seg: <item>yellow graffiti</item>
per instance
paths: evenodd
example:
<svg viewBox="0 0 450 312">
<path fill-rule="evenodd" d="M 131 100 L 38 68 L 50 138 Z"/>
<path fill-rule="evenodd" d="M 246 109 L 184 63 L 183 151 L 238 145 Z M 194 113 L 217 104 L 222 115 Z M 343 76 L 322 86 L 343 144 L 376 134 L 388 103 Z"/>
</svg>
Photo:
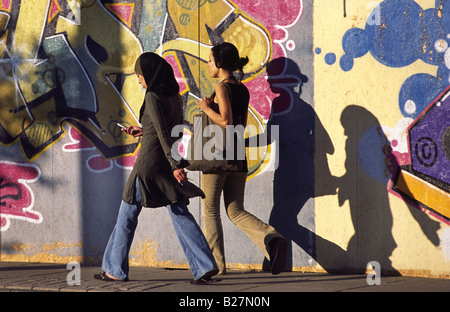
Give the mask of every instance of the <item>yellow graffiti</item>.
<svg viewBox="0 0 450 312">
<path fill-rule="evenodd" d="M 61 125 L 66 116 L 58 116 L 58 103 L 53 95 L 41 101 L 37 100 L 44 94 L 50 94 L 55 85 L 55 79 L 61 79 L 64 95 L 74 94 L 72 102 L 66 101 L 70 109 L 84 110 L 87 115 L 95 117 L 77 121 L 76 127 L 81 126 L 92 134 L 91 139 L 112 148 L 135 143 L 135 139 L 122 135 L 115 127 L 116 121 L 128 124 L 136 123 L 136 117 L 133 112 L 138 110 L 142 96 L 142 92 L 134 77 L 134 62 L 142 51 L 139 41 L 125 26 L 117 22 L 116 17 L 96 2 L 89 6 L 84 6 L 77 16 L 82 19 L 80 24 L 73 23 L 59 16 L 56 30 L 56 34 L 65 34 L 67 41 L 64 36 L 41 37 L 43 29 L 55 16 L 49 16 L 52 3 L 45 0 L 24 0 L 21 4 L 14 35 L 14 42 L 7 53 L 10 59 L 9 64 L 4 61 L 3 70 L 7 78 L 0 81 L 0 90 L 2 94 L 2 108 L 0 112 L 0 122 L 8 134 L 15 139 L 24 134 L 30 147 L 38 149 L 39 153 L 31 153 L 29 159 L 35 159 L 52 144 L 46 145 L 59 133 L 63 133 Z M 48 52 L 46 59 L 40 59 L 37 52 L 40 47 L 48 47 L 59 42 L 65 43 L 71 61 L 81 69 L 77 72 L 71 72 L 62 61 L 57 62 L 59 56 Z M 81 60 L 81 56 L 92 56 L 92 51 L 87 51 L 86 42 L 87 38 L 106 51 L 107 58 L 100 62 L 92 57 L 85 57 Z M 120 93 L 114 85 L 119 74 L 123 75 Z M 64 82 L 71 76 L 74 83 L 65 90 Z M 77 94 L 90 94 L 86 101 L 77 100 Z M 37 90 L 39 82 L 50 87 L 46 90 Z M 56 14 L 60 12 L 60 7 L 52 13 Z M 39 101 L 39 105 L 29 105 L 34 102 Z M 76 89 L 77 84 L 83 88 Z"/>
<path fill-rule="evenodd" d="M 13 31 L 8 31 L 9 11 L 3 8 L 0 14 L 0 28 L 5 30 L 0 40 L 1 72 L 0 89 L 1 95 L 0 122 L 9 139 L 0 143 L 9 145 L 19 141 L 25 155 L 31 162 L 65 135 L 63 124 L 68 122 L 86 136 L 105 158 L 115 158 L 135 152 L 138 142 L 134 138 L 122 134 L 116 123 L 137 124 L 137 116 L 144 94 L 134 75 L 134 62 L 143 51 L 142 38 L 132 29 L 135 3 L 102 4 L 98 1 L 68 0 L 63 6 L 57 0 L 22 0 Z M 211 47 L 215 44 L 210 38 L 221 38 L 236 45 L 242 55 L 250 56 L 250 62 L 245 69 L 248 81 L 262 73 L 271 56 L 271 41 L 267 31 L 255 21 L 244 15 L 235 4 L 228 1 L 182 2 L 174 0 L 166 1 L 144 1 L 143 6 L 161 17 L 165 13 L 173 23 L 161 31 L 176 34 L 176 38 L 162 40 L 155 52 L 163 56 L 172 55 L 176 61 L 186 85 L 185 93 L 186 119 L 189 123 L 198 109 L 196 103 L 198 98 L 211 94 L 216 82 L 209 75 L 207 64 Z M 264 132 L 264 124 L 256 111 L 252 110 L 249 116 L 249 124 Z M 249 165 L 253 172 L 263 164 L 268 147 L 264 146 L 260 157 Z M 148 25 L 142 31 L 148 36 L 157 30 Z M 71 10 L 69 19 L 66 10 Z M 181 54 L 184 62 L 178 61 Z M 7 39 L 11 44 L 6 45 Z"/>
<path fill-rule="evenodd" d="M 65 264 L 71 261 L 90 263 L 95 263 L 95 259 L 88 259 L 82 256 L 73 256 L 74 253 L 73 250 L 82 250 L 82 243 L 75 243 L 56 242 L 49 244 L 42 244 L 38 246 L 34 244 L 15 243 L 13 244 L 2 244 L 1 249 L 9 249 L 14 251 L 14 253 L 8 254 L 0 254 L 0 261 L 9 262 L 24 262 L 57 263 L 61 263 Z M 65 256 L 60 254 L 72 254 L 71 256 Z"/>
<path fill-rule="evenodd" d="M 190 72 L 202 95 L 189 96 L 186 106 L 186 120 L 192 122 L 194 116 L 198 111 L 196 103 L 199 96 L 207 96 L 213 92 L 215 81 L 211 78 L 207 67 L 210 51 L 214 43 L 211 39 L 212 34 L 222 27 L 225 20 L 229 19 L 230 23 L 220 35 L 224 41 L 233 43 L 238 49 L 242 56 L 249 55 L 250 61 L 244 69 L 252 74 L 250 78 L 258 75 L 263 71 L 264 65 L 270 60 L 271 52 L 271 41 L 267 31 L 254 21 L 243 15 L 236 5 L 226 1 L 205 2 L 202 6 L 197 2 L 186 2 L 168 1 L 168 12 L 179 36 L 175 39 L 163 43 L 158 50 L 162 53 L 169 51 L 177 51 L 185 55 L 187 67 L 182 70 Z M 263 169 L 269 163 L 267 158 L 270 154 L 270 147 L 264 146 L 258 148 L 257 154 L 250 148 L 246 149 L 250 178 Z M 255 111 L 250 107 L 248 123 L 259 131 L 256 135 L 264 131 L 264 124 Z M 258 157 L 249 157 L 250 153 Z M 230 16 L 235 13 L 235 17 Z"/>
<path fill-rule="evenodd" d="M 416 200 L 448 219 L 450 219 L 450 194 L 410 173 L 405 170 L 401 170 L 396 180 L 395 188 L 407 196 Z"/>
<path fill-rule="evenodd" d="M 109 147 L 113 146 L 126 145 L 135 141 L 131 136 L 122 136 L 119 141 L 107 132 L 114 133 L 115 124 L 110 121 L 122 121 L 126 124 L 136 124 L 137 120 L 133 112 L 137 112 L 142 102 L 143 92 L 134 75 L 134 65 L 137 58 L 142 52 L 142 48 L 138 39 L 128 28 L 118 23 L 114 17 L 97 2 L 93 5 L 82 9 L 80 26 L 72 24 L 65 20 L 60 18 L 57 29 L 57 33 L 66 31 L 77 55 L 84 55 L 89 54 L 85 47 L 85 39 L 88 35 L 98 45 L 107 49 L 108 58 L 99 64 L 93 59 L 86 61 L 85 67 L 89 69 L 90 78 L 94 80 L 98 103 L 98 110 L 95 114 L 100 124 L 100 129 L 90 123 L 86 125 L 101 141 Z M 113 86 L 118 74 L 126 75 L 120 94 Z"/>
</svg>

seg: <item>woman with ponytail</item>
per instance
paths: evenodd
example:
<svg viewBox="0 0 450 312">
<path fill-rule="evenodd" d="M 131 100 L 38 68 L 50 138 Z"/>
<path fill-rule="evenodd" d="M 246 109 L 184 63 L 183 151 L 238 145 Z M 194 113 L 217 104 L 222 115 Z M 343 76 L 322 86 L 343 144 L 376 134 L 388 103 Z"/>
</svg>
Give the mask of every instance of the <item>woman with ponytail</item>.
<svg viewBox="0 0 450 312">
<path fill-rule="evenodd" d="M 272 274 L 278 274 L 283 271 L 285 265 L 287 249 L 287 242 L 273 227 L 263 222 L 245 210 L 243 205 L 246 179 L 248 170 L 246 158 L 238 167 L 238 171 L 203 172 L 201 178 L 201 187 L 206 195 L 202 202 L 203 231 L 219 268 L 219 274 L 226 274 L 226 266 L 224 249 L 223 230 L 220 215 L 220 199 L 223 191 L 226 214 L 230 220 L 249 237 L 270 261 Z M 220 82 L 215 86 L 213 96 L 209 98 L 204 98 L 197 102 L 201 110 L 215 123 L 224 128 L 230 125 L 235 126 L 241 125 L 246 126 L 250 96 L 247 87 L 241 81 L 243 75 L 243 67 L 249 62 L 248 57 L 241 58 L 237 49 L 233 44 L 225 42 L 213 47 L 209 57 L 208 68 L 212 78 L 218 78 Z M 238 78 L 234 76 L 234 72 L 238 73 Z"/>
</svg>

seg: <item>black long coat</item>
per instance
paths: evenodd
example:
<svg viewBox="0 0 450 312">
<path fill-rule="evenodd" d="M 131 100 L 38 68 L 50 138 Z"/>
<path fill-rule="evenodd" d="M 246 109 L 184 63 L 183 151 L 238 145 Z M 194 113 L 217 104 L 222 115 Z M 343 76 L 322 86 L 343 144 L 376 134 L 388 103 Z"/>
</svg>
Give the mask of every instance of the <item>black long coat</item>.
<svg viewBox="0 0 450 312">
<path fill-rule="evenodd" d="M 147 92 L 145 99 L 145 105 L 141 121 L 143 132 L 140 153 L 126 184 L 123 194 L 123 200 L 128 203 L 133 203 L 135 191 L 136 179 L 139 179 L 141 190 L 143 207 L 155 208 L 165 206 L 169 204 L 184 201 L 187 205 L 189 198 L 200 196 L 204 198 L 204 194 L 202 190 L 191 183 L 187 182 L 182 185 L 173 177 L 173 170 L 183 167 L 182 162 L 175 160 L 171 152 L 172 145 L 178 138 L 171 137 L 172 128 L 183 123 L 183 106 L 180 95 L 167 96 L 159 95 L 154 92 Z"/>
</svg>

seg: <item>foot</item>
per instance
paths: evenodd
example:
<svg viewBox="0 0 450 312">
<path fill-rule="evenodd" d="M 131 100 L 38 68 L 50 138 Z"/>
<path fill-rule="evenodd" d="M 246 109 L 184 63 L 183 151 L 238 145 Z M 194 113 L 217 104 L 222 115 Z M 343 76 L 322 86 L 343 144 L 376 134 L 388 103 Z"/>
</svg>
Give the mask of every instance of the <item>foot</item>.
<svg viewBox="0 0 450 312">
<path fill-rule="evenodd" d="M 101 272 L 103 273 L 94 274 L 94 278 L 99 280 L 106 281 L 126 281 L 129 279 L 121 279 L 114 277 L 107 273 L 105 272 Z"/>
<path fill-rule="evenodd" d="M 287 241 L 283 238 L 277 237 L 273 239 L 272 239 L 269 245 L 270 251 L 271 274 L 276 275 L 284 271 L 286 261 L 287 253 Z"/>
<path fill-rule="evenodd" d="M 200 285 L 205 285 L 210 284 L 221 281 L 221 279 L 212 279 L 212 276 L 218 274 L 219 270 L 216 269 L 208 272 L 199 279 L 193 279 L 191 282 L 191 284 Z"/>
</svg>

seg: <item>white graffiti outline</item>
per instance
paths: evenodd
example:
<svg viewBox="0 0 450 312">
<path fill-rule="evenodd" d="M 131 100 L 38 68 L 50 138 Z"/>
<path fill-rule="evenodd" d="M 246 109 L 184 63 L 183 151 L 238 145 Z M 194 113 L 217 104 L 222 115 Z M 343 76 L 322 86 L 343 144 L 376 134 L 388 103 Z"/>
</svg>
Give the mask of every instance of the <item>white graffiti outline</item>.
<svg viewBox="0 0 450 312">
<path fill-rule="evenodd" d="M 293 43 L 295 46 L 295 42 L 292 40 L 288 40 L 289 36 L 289 32 L 288 29 L 294 26 L 301 18 L 303 14 L 304 7 L 303 4 L 303 0 L 299 0 L 300 6 L 299 14 L 298 14 L 296 18 L 291 24 L 287 25 L 275 25 L 275 28 L 281 30 L 285 33 L 285 37 L 281 39 L 275 40 L 274 38 L 273 42 L 278 44 L 282 48 L 284 55 L 288 55 L 286 53 L 286 49 L 284 45 L 285 41 L 290 47 Z M 291 48 L 287 48 L 291 51 L 293 50 L 292 46 Z"/>
</svg>

